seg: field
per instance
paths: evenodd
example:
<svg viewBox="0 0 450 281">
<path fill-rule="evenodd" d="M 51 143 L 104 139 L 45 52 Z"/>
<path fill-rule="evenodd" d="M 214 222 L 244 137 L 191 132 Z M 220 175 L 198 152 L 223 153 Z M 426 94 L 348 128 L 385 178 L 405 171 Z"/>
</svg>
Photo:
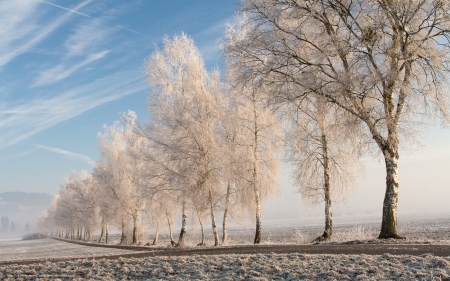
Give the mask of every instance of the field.
<svg viewBox="0 0 450 281">
<path fill-rule="evenodd" d="M 131 250 L 89 247 L 47 239 L 26 241 L 8 241 L 0 242 L 0 262 L 35 259 L 34 264 L 13 265 L 0 265 L 0 280 L 75 280 L 119 280 L 123 279 L 136 280 L 450 280 L 450 256 L 439 257 L 431 254 L 411 255 L 350 255 L 340 254 L 336 255 L 293 253 L 278 254 L 272 253 L 247 254 L 197 255 L 184 256 L 105 259 L 96 257 L 110 255 L 137 253 Z M 450 219 L 436 219 L 434 220 L 416 220 L 404 221 L 398 228 L 410 238 L 405 241 L 387 241 L 383 243 L 409 244 L 450 245 Z M 266 239 L 265 244 L 274 246 L 298 243 L 307 243 L 320 233 L 320 227 L 314 226 L 299 228 L 293 226 L 289 227 L 273 226 L 265 229 Z M 344 224 L 335 226 L 335 239 L 320 246 L 351 243 L 366 244 L 380 243 L 376 238 L 377 224 L 367 223 L 362 225 Z M 231 242 L 236 245 L 249 244 L 251 229 L 233 229 L 230 233 Z M 68 258 L 65 260 L 54 262 L 44 261 L 43 258 Z M 194 244 L 198 237 L 191 236 L 190 244 Z M 168 247 L 163 240 L 161 247 Z M 77 257 L 86 259 L 68 260 Z"/>
</svg>

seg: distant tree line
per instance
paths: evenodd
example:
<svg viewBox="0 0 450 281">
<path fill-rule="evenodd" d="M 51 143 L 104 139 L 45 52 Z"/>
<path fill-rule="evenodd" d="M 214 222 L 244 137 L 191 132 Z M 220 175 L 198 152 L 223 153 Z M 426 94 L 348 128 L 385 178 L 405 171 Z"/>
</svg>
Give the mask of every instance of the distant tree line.
<svg viewBox="0 0 450 281">
<path fill-rule="evenodd" d="M 166 224 L 173 244 L 184 246 L 187 230 L 187 217 L 196 217 L 202 230 L 202 239 L 199 244 L 204 244 L 204 221 L 210 222 L 215 245 L 227 244 L 227 223 L 230 217 L 236 220 L 249 216 L 255 221 L 254 244 L 262 242 L 262 222 L 261 207 L 266 198 L 278 192 L 277 179 L 279 160 L 284 149 L 286 161 L 294 167 L 293 178 L 305 202 L 314 205 L 324 201 L 325 213 L 325 232 L 316 239 L 320 241 L 332 238 L 332 202 L 355 183 L 355 176 L 361 172 L 360 157 L 368 153 L 382 155 L 386 166 L 386 187 L 379 238 L 403 238 L 397 231 L 397 205 L 399 188 L 398 167 L 400 143 L 405 144 L 415 136 L 418 129 L 440 118 L 444 123 L 450 120 L 448 87 L 449 31 L 449 2 L 441 0 L 411 2 L 370 0 L 358 1 L 295 1 L 245 0 L 234 24 L 228 26 L 222 49 L 228 67 L 224 78 L 216 71 L 207 71 L 199 52 L 190 38 L 184 34 L 164 39 L 164 48 L 155 50 L 145 63 L 147 78 L 154 92 L 148 97 L 149 122 L 140 126 L 134 112 L 130 111 L 110 127 L 105 127 L 98 137 L 100 157 L 92 174 L 72 172 L 42 222 L 61 237 L 91 240 L 93 230 L 101 230 L 99 241 L 108 242 L 108 229 L 112 224 L 122 230 L 121 243 L 139 243 L 143 225 L 152 225 L 155 229 L 154 244 L 158 243 L 158 233 L 162 224 Z M 173 236 L 174 216 L 181 216 L 181 229 L 177 242 Z M 222 233 L 220 238 L 218 228 L 219 214 L 222 220 Z"/>
<path fill-rule="evenodd" d="M 11 233 L 18 232 L 19 230 L 19 228 L 14 221 L 10 220 L 8 216 L 3 215 L 0 219 L 0 233 Z"/>
</svg>

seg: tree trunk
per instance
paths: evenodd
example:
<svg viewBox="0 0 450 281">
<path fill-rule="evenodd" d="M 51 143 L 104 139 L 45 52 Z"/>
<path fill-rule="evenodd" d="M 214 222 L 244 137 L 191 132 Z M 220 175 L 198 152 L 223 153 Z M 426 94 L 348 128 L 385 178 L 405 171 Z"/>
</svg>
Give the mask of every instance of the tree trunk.
<svg viewBox="0 0 450 281">
<path fill-rule="evenodd" d="M 196 210 L 197 215 L 201 228 L 201 242 L 196 246 L 203 246 L 205 245 L 204 240 L 205 237 L 204 232 L 204 228 L 202 220 L 200 214 L 198 210 Z"/>
<path fill-rule="evenodd" d="M 398 170 L 398 155 L 392 155 L 387 151 L 383 151 L 385 159 L 386 171 L 387 174 L 386 179 L 386 190 L 384 199 L 383 208 L 382 224 L 380 233 L 378 239 L 387 239 L 391 238 L 400 239 L 406 238 L 398 235 L 397 230 L 397 207 L 399 187 Z"/>
<path fill-rule="evenodd" d="M 325 229 L 323 234 L 315 239 L 314 241 L 318 242 L 327 240 L 331 238 L 332 234 L 332 208 L 331 210 L 332 205 L 331 196 L 330 177 L 330 173 L 328 153 L 328 148 L 327 146 L 328 142 L 325 134 L 322 134 L 321 139 L 322 148 L 323 162 L 324 191 L 325 203 Z"/>
<path fill-rule="evenodd" d="M 107 244 L 109 239 L 108 224 L 108 222 L 106 222 L 105 225 L 105 244 Z"/>
<path fill-rule="evenodd" d="M 185 241 L 187 222 L 187 203 L 185 199 L 183 199 L 182 208 L 182 227 L 180 233 L 180 234 L 177 245 L 178 247 L 182 247 L 185 245 Z"/>
<path fill-rule="evenodd" d="M 125 226 L 125 222 L 123 218 L 121 221 L 121 226 L 122 232 L 121 237 L 120 244 L 126 244 L 127 242 L 126 231 Z"/>
<path fill-rule="evenodd" d="M 228 211 L 231 191 L 231 187 L 230 183 L 228 183 L 227 188 L 226 199 L 224 208 L 223 221 L 223 232 L 222 241 L 222 245 L 226 245 L 227 241 L 227 225 Z"/>
<path fill-rule="evenodd" d="M 262 232 L 261 209 L 261 202 L 258 175 L 259 171 L 258 167 L 259 163 L 258 147 L 259 143 L 259 127 L 257 122 L 258 118 L 256 113 L 257 111 L 256 101 L 257 100 L 253 99 L 254 115 L 254 139 L 253 150 L 254 148 L 253 155 L 254 159 L 253 184 L 253 188 L 255 197 L 256 209 L 256 231 L 254 240 L 254 244 L 260 244 L 262 237 Z"/>
<path fill-rule="evenodd" d="M 153 241 L 152 245 L 156 245 L 158 243 L 159 231 L 159 227 L 160 223 L 158 219 L 157 222 L 155 237 Z"/>
<path fill-rule="evenodd" d="M 262 225 L 261 214 L 261 210 L 260 193 L 257 187 L 255 187 L 254 192 L 255 192 L 256 210 L 256 231 L 254 240 L 254 244 L 258 244 L 261 242 L 262 236 Z"/>
<path fill-rule="evenodd" d="M 139 239 L 138 238 L 137 220 L 137 215 L 133 215 L 133 227 L 132 240 L 132 244 L 137 244 Z"/>
<path fill-rule="evenodd" d="M 98 243 L 99 243 L 103 242 L 104 236 L 104 225 L 105 227 L 104 222 L 104 220 L 102 220 L 101 233 L 99 239 L 98 238 Z"/>
<path fill-rule="evenodd" d="M 174 240 L 173 241 L 172 225 L 171 223 L 169 214 L 167 209 L 165 206 L 166 213 L 166 217 L 168 224 L 169 230 L 169 234 L 172 247 L 173 246 L 176 244 Z"/>
<path fill-rule="evenodd" d="M 212 192 L 211 187 L 209 187 L 209 198 L 210 204 L 211 218 L 212 226 L 214 237 L 215 242 L 214 246 L 218 246 L 219 244 L 219 237 L 216 225 L 216 222 L 214 210 L 214 206 Z"/>
</svg>

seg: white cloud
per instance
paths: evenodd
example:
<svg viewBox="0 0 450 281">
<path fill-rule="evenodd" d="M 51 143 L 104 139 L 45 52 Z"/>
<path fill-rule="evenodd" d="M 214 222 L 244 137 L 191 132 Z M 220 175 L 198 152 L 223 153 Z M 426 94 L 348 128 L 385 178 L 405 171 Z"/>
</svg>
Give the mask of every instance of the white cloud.
<svg viewBox="0 0 450 281">
<path fill-rule="evenodd" d="M 89 22 L 89 24 L 83 24 L 77 27 L 75 31 L 66 41 L 64 45 L 67 51 L 66 57 L 81 56 L 85 56 L 87 52 L 92 52 L 92 50 L 101 44 L 105 44 L 109 35 L 112 33 L 112 29 L 110 29 L 100 25 L 100 21 Z"/>
<path fill-rule="evenodd" d="M 19 104 L 7 103 L 0 104 L 0 108 L 4 108 L 5 110 L 0 111 L 0 149 L 7 147 L 30 137 L 61 122 L 69 119 L 98 106 L 138 92 L 144 91 L 149 88 L 140 70 L 131 70 L 114 74 L 94 81 L 88 84 L 80 86 L 71 90 L 52 97 L 37 98 L 33 100 L 26 100 Z"/>
<path fill-rule="evenodd" d="M 72 9 L 61 6 L 47 1 L 41 0 L 37 0 L 40 2 L 56 7 L 70 12 L 73 13 L 84 16 L 85 17 L 92 18 L 92 19 L 94 18 L 84 13 L 78 11 L 77 12 L 78 8 Z M 87 1 L 90 2 L 91 0 Z"/>
<path fill-rule="evenodd" d="M 14 159 L 20 158 L 31 154 L 37 150 L 35 147 L 34 149 L 28 150 L 24 152 L 17 154 L 13 155 L 13 156 L 1 158 L 0 161 L 1 162 L 9 160 Z"/>
<path fill-rule="evenodd" d="M 65 23 L 69 19 L 73 12 L 88 4 L 92 0 L 86 0 L 75 7 L 73 11 L 69 11 L 51 22 L 43 22 L 37 23 L 36 18 L 39 0 L 22 0 L 20 1 L 3 1 L 0 5 L 0 17 L 2 20 L 2 27 L 0 33 L 0 63 L 0 67 L 5 65 L 16 57 L 26 52 L 44 39 L 55 30 Z"/>
<path fill-rule="evenodd" d="M 93 17 L 84 13 L 77 11 L 77 9 L 72 9 L 62 6 L 46 1 L 42 0 L 37 0 L 39 1 L 46 4 L 74 13 L 88 18 L 103 22 L 105 22 L 103 19 L 99 18 Z M 144 35 L 146 35 L 139 32 L 129 28 L 125 27 L 121 25 L 115 25 L 115 27 L 137 34 Z"/>
<path fill-rule="evenodd" d="M 48 146 L 35 144 L 35 146 L 41 149 L 53 152 L 64 156 L 69 159 L 76 160 L 88 163 L 89 165 L 94 166 L 96 162 L 89 157 L 85 155 L 79 154 L 65 150 L 57 148 L 49 147 Z"/>
<path fill-rule="evenodd" d="M 51 84 L 58 81 L 62 80 L 70 76 L 76 71 L 84 66 L 102 58 L 110 51 L 106 50 L 91 54 L 84 60 L 75 64 L 70 66 L 66 66 L 66 64 L 62 63 L 47 70 L 40 72 L 34 83 L 33 82 L 32 87 L 37 87 Z"/>
</svg>

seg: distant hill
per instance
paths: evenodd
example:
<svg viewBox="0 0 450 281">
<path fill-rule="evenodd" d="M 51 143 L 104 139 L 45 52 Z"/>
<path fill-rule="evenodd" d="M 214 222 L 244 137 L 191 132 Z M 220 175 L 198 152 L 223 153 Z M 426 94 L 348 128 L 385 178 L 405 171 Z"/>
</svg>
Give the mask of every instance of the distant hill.
<svg viewBox="0 0 450 281">
<path fill-rule="evenodd" d="M 5 192 L 0 194 L 0 202 L 10 203 L 19 205 L 32 206 L 48 206 L 52 203 L 53 196 L 46 193 L 39 193 L 19 192 Z"/>
</svg>

